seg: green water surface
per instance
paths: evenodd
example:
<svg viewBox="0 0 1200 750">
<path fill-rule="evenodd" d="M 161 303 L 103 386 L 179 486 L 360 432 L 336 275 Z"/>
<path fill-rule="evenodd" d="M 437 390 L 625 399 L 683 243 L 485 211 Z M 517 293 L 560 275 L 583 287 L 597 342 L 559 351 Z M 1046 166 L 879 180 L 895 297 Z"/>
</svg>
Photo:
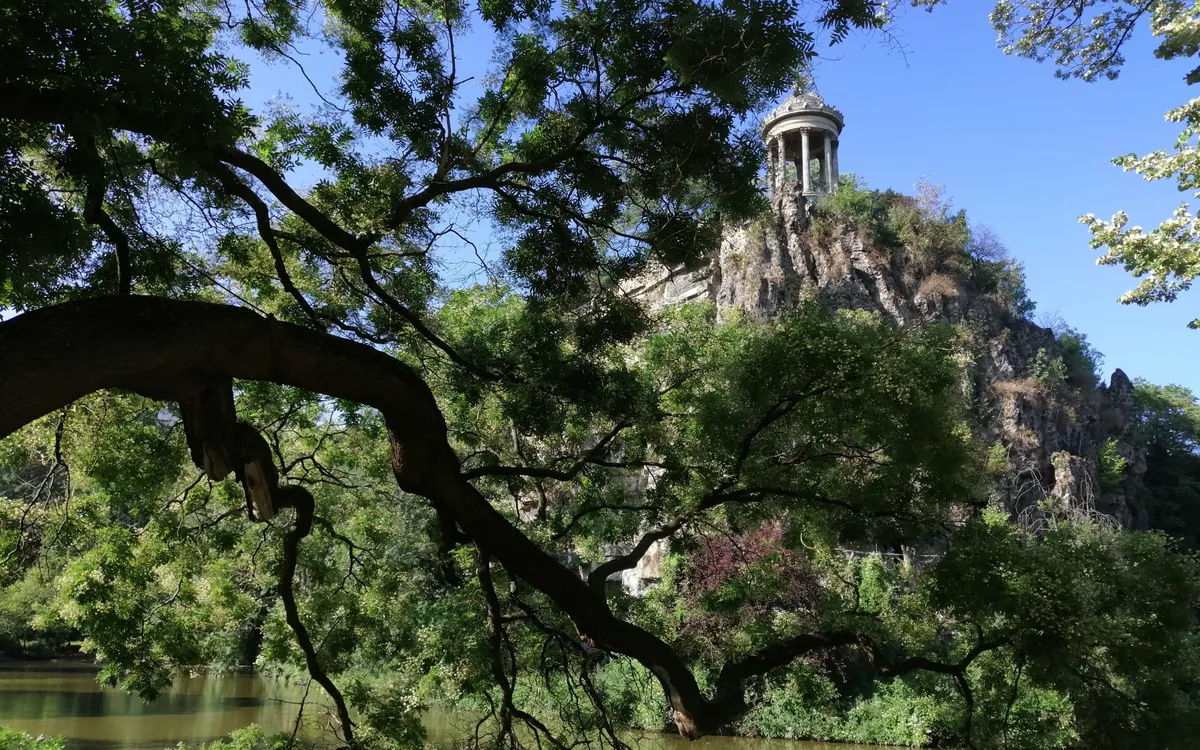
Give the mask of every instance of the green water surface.
<svg viewBox="0 0 1200 750">
<path fill-rule="evenodd" d="M 69 750 L 163 750 L 179 743 L 211 741 L 254 723 L 270 732 L 293 731 L 297 726 L 297 714 L 304 695 L 303 686 L 242 674 L 218 676 L 182 675 L 157 701 L 147 704 L 135 696 L 98 685 L 95 667 L 82 664 L 0 664 L 0 725 L 34 734 L 66 736 Z M 878 747 L 722 737 L 707 737 L 691 743 L 672 735 L 651 735 L 629 739 L 638 750 L 882 750 Z M 431 746 L 453 748 L 456 739 L 466 736 L 475 723 L 468 717 L 432 711 L 424 720 Z M 330 735 L 321 706 L 311 701 L 304 711 L 309 720 L 300 722 L 300 734 L 315 740 Z"/>
</svg>

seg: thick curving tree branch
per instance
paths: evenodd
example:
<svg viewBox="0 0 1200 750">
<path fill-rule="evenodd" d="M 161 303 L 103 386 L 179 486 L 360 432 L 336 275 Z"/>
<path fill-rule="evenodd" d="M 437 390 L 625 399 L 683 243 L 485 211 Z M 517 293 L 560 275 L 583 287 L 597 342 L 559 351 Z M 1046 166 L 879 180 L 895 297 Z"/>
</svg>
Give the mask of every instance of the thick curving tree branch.
<svg viewBox="0 0 1200 750">
<path fill-rule="evenodd" d="M 415 372 L 397 359 L 363 344 L 258 315 L 246 309 L 206 303 L 134 296 L 74 301 L 22 314 L 0 324 L 0 438 L 94 391 L 117 387 L 166 401 L 193 398 L 219 377 L 269 381 L 364 404 L 380 411 L 389 431 L 393 472 L 401 490 L 428 498 L 443 520 L 504 566 L 509 575 L 542 592 L 571 619 L 582 636 L 600 648 L 626 655 L 646 666 L 661 683 L 682 736 L 693 738 L 717 731 L 748 708 L 741 690 L 746 680 L 777 666 L 804 644 L 789 649 L 773 646 L 757 659 L 748 656 L 721 681 L 721 695 L 707 699 L 684 660 L 657 636 L 615 616 L 597 592 L 505 519 L 461 473 L 459 461 L 449 445 L 445 423 L 429 388 Z M 811 648 L 833 647 L 832 636 L 816 634 Z"/>
<path fill-rule="evenodd" d="M 214 376 L 271 381 L 369 405 L 382 412 L 389 430 L 393 471 L 401 489 L 427 498 L 465 534 L 510 572 L 550 597 L 575 623 L 577 628 L 598 646 L 629 655 L 646 665 L 659 679 L 680 716 L 681 733 L 695 737 L 720 727 L 686 664 L 666 643 L 649 633 L 614 616 L 605 603 L 576 576 L 509 523 L 460 473 L 458 460 L 448 444 L 445 423 L 427 385 L 405 364 L 368 346 L 260 316 L 243 308 L 135 296 L 77 301 L 26 313 L 0 325 L 0 437 L 88 393 L 107 388 L 122 388 L 165 400 L 176 400 L 204 389 Z"/>
<path fill-rule="evenodd" d="M 253 176 L 280 202 L 330 242 L 354 258 L 358 266 L 360 279 L 382 305 L 400 317 L 432 345 L 443 352 L 451 361 L 485 380 L 497 381 L 503 378 L 465 358 L 428 326 L 421 317 L 384 288 L 371 271 L 369 250 L 379 236 L 352 234 L 294 190 L 281 173 L 259 158 L 227 144 L 214 142 L 199 129 L 196 133 L 173 131 L 168 124 L 130 104 L 117 99 L 100 102 L 91 107 L 86 104 L 95 98 L 69 91 L 10 83 L 0 83 L 0 118 L 69 126 L 76 121 L 82 102 L 94 121 L 105 127 L 133 132 L 188 149 L 202 169 L 209 172 L 229 189 L 230 167 L 235 167 Z M 122 268 L 121 289 L 126 291 L 128 275 L 128 251 L 114 239 L 119 264 Z M 443 192 L 425 191 L 408 199 L 409 211 L 426 204 Z M 90 210 L 89 221 L 96 223 L 112 238 L 111 229 L 117 227 L 100 211 Z M 244 191 L 231 191 L 252 205 L 260 232 L 264 229 L 260 208 L 249 201 Z M 294 297 L 303 298 L 289 288 L 290 280 L 282 275 L 279 280 Z M 89 190 L 89 207 L 95 203 L 93 191 Z"/>
<path fill-rule="evenodd" d="M 293 525 L 284 537 L 284 556 L 277 590 L 284 606 L 286 622 L 290 627 L 305 658 L 306 667 L 310 675 L 326 692 L 334 702 L 344 741 L 348 748 L 355 748 L 354 727 L 344 696 L 323 668 L 310 635 L 300 616 L 294 593 L 294 579 L 297 567 L 300 542 L 310 533 L 314 519 L 315 503 L 311 493 L 297 485 L 275 488 L 276 507 L 294 507 L 296 515 Z"/>
</svg>

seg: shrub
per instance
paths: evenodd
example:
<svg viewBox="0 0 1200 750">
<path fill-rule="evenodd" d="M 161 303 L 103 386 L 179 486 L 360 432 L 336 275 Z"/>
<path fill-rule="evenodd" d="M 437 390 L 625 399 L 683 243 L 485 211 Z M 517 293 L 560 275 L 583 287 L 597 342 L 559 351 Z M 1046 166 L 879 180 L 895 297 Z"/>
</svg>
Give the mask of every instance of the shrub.
<svg viewBox="0 0 1200 750">
<path fill-rule="evenodd" d="M 716 649 L 736 638 L 741 629 L 769 627 L 778 624 L 776 615 L 782 611 L 790 617 L 806 617 L 821 594 L 818 576 L 806 558 L 784 544 L 782 524 L 770 523 L 747 533 L 704 539 L 688 557 L 684 591 L 689 617 L 683 628 L 697 648 L 711 647 Z"/>
<path fill-rule="evenodd" d="M 857 229 L 867 234 L 873 244 L 879 247 L 895 247 L 899 245 L 899 240 L 892 231 L 889 221 L 889 209 L 894 200 L 901 196 L 893 191 L 880 191 L 868 189 L 855 175 L 848 173 L 840 176 L 837 192 L 819 200 L 813 208 L 812 215 L 814 229 L 820 230 L 828 219 L 835 218 L 849 219 Z"/>
<path fill-rule="evenodd" d="M 838 707 L 839 695 L 833 683 L 818 669 L 807 663 L 799 663 L 788 670 L 785 677 L 770 680 L 754 710 L 737 724 L 738 734 L 796 740 L 838 740 L 844 737 L 844 719 Z"/>
<path fill-rule="evenodd" d="M 623 657 L 610 659 L 599 668 L 594 679 L 598 689 L 604 697 L 610 720 L 619 726 L 656 731 L 663 730 L 668 724 L 668 708 L 664 694 L 658 681 L 650 671 L 632 659 Z"/>
<path fill-rule="evenodd" d="M 738 725 L 739 733 L 776 738 L 912 746 L 927 746 L 935 736 L 945 732 L 938 730 L 954 721 L 948 717 L 955 709 L 936 695 L 917 691 L 905 680 L 875 683 L 873 694 L 847 705 L 828 678 L 812 667 L 807 665 L 792 670 L 785 681 L 765 691 L 762 702 Z"/>
<path fill-rule="evenodd" d="M 916 264 L 928 271 L 948 267 L 959 268 L 967 261 L 966 250 L 970 236 L 964 210 L 953 214 L 950 202 L 945 198 L 942 186 L 919 183 L 917 187 L 918 196 L 914 199 L 891 200 L 888 210 L 888 220 L 890 228 L 903 246 L 913 253 Z"/>
<path fill-rule="evenodd" d="M 1124 480 L 1128 464 L 1127 460 L 1118 453 L 1115 439 L 1109 438 L 1100 445 L 1098 451 L 1098 460 L 1099 478 L 1102 489 L 1111 489 L 1119 484 Z"/>
<path fill-rule="evenodd" d="M 80 634 L 59 621 L 56 617 L 46 615 L 55 593 L 52 581 L 44 580 L 45 572 L 34 567 L 25 573 L 25 577 L 5 587 L 0 587 L 0 655 L 29 659 L 43 659 L 76 650 L 74 644 L 81 638 Z"/>
<path fill-rule="evenodd" d="M 950 276 L 940 273 L 934 273 L 924 279 L 920 285 L 918 293 L 922 295 L 934 295 L 946 298 L 957 298 L 959 294 L 958 286 Z"/>
<path fill-rule="evenodd" d="M 998 442 L 990 447 L 986 455 L 985 464 L 985 470 L 990 473 L 1005 473 L 1011 470 L 1011 465 L 1009 461 L 1007 448 L 1002 443 Z"/>
<path fill-rule="evenodd" d="M 1029 319 L 1036 307 L 1035 303 L 1030 299 L 1026 285 L 1023 267 L 1019 262 L 1009 259 L 994 261 L 973 257 L 969 262 L 970 276 L 973 285 L 982 293 L 993 298 L 1012 314 L 1020 318 Z"/>
<path fill-rule="evenodd" d="M 844 741 L 874 744 L 890 744 L 918 747 L 927 745 L 935 729 L 946 710 L 934 696 L 917 693 L 904 679 L 881 683 L 872 697 L 859 702 L 847 713 Z"/>
<path fill-rule="evenodd" d="M 63 750 L 66 741 L 60 737 L 46 737 L 42 735 L 35 736 L 2 727 L 0 727 L 0 750 Z"/>
<path fill-rule="evenodd" d="M 314 744 L 294 739 L 290 733 L 267 734 L 263 729 L 256 725 L 251 726 L 235 731 L 225 738 L 208 743 L 189 745 L 185 743 L 177 744 L 175 750 L 312 750 Z"/>
<path fill-rule="evenodd" d="M 1093 388 L 1099 383 L 1099 371 L 1104 358 L 1094 347 L 1089 344 L 1085 335 L 1071 328 L 1056 332 L 1067 372 L 1067 380 L 1072 386 Z"/>
<path fill-rule="evenodd" d="M 1049 355 L 1045 348 L 1039 348 L 1031 366 L 1032 377 L 1039 383 L 1053 387 L 1061 384 L 1067 379 L 1069 372 L 1068 368 L 1062 357 Z"/>
<path fill-rule="evenodd" d="M 1039 379 L 1033 378 L 1023 378 L 1019 379 L 1015 379 L 999 381 L 993 384 L 993 390 L 998 396 L 1005 397 L 1014 397 L 1020 395 L 1033 395 L 1040 392 L 1042 384 Z"/>
</svg>

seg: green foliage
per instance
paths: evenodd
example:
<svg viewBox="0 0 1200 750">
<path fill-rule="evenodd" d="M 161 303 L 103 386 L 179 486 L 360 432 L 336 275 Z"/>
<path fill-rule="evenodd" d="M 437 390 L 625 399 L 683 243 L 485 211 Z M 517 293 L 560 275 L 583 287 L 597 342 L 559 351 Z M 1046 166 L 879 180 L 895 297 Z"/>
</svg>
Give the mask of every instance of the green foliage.
<svg viewBox="0 0 1200 750">
<path fill-rule="evenodd" d="M 1024 268 L 1020 262 L 1012 259 L 1004 259 L 999 261 L 974 261 L 971 265 L 971 279 L 981 291 L 994 297 L 1007 309 L 1017 317 L 1027 319 L 1031 317 L 1036 307 L 1034 301 L 1029 297 L 1025 282 Z"/>
<path fill-rule="evenodd" d="M 294 739 L 291 734 L 287 733 L 268 735 L 258 726 L 252 725 L 234 732 L 226 738 L 209 743 L 190 745 L 181 742 L 175 746 L 175 750 L 305 750 L 315 746 L 301 740 Z"/>
<path fill-rule="evenodd" d="M 1097 457 L 1100 483 L 1102 488 L 1109 489 L 1117 486 L 1124 480 L 1128 466 L 1128 460 L 1120 455 L 1117 449 L 1117 443 L 1115 439 L 1109 438 L 1101 443 L 1097 452 Z"/>
<path fill-rule="evenodd" d="M 1200 544 L 1200 408 L 1200 404 L 1190 390 L 1176 385 L 1158 386 L 1140 380 L 1134 382 L 1135 410 L 1135 436 L 1146 448 L 1146 469 L 1136 497 L 1147 514 L 1150 525 L 1180 539 L 1183 545 L 1194 551 Z"/>
<path fill-rule="evenodd" d="M 933 273 L 949 273 L 966 279 L 974 293 L 992 297 L 1016 317 L 1029 319 L 1036 306 L 1027 293 L 1022 265 L 1011 258 L 994 233 L 986 227 L 968 227 L 965 211 L 954 211 L 941 186 L 918 184 L 915 198 L 890 191 L 870 190 L 854 174 L 840 177 L 839 189 L 832 195 L 820 198 L 812 209 L 812 232 L 825 232 L 834 218 L 848 220 L 869 238 L 873 247 L 880 250 L 906 250 L 909 254 L 906 260 L 917 274 L 926 277 Z"/>
<path fill-rule="evenodd" d="M 0 726 L 0 750 L 63 750 L 66 744 L 64 739 L 57 737 L 47 737 L 40 735 L 36 737 Z"/>
<path fill-rule="evenodd" d="M 1147 27 L 1158 42 L 1153 54 L 1161 60 L 1193 60 L 1200 54 L 1200 13 L 1194 4 L 1177 0 L 1148 0 L 1141 2 L 1115 0 L 999 0 L 990 18 L 999 32 L 1005 52 L 1039 61 L 1053 60 L 1057 77 L 1088 81 L 1116 77 L 1125 62 L 1124 47 L 1138 29 Z M 1200 224 L 1185 202 L 1163 223 L 1147 232 L 1140 226 L 1129 226 L 1129 214 L 1120 210 L 1108 222 L 1089 214 L 1079 217 L 1092 234 L 1090 244 L 1094 249 L 1107 248 L 1097 262 L 1102 265 L 1119 265 L 1142 282 L 1119 298 L 1122 303 L 1143 305 L 1172 300 L 1189 288 L 1200 271 Z M 1174 179 L 1182 192 L 1199 188 L 1196 140 L 1200 123 L 1200 100 L 1195 99 L 1167 113 L 1166 120 L 1184 125 L 1171 151 L 1161 149 L 1143 156 L 1129 154 L 1114 159 L 1114 164 L 1150 180 Z M 1196 66 L 1183 78 L 1187 86 L 1200 82 L 1200 66 Z M 1193 328 L 1200 326 L 1199 318 L 1188 325 Z"/>
<path fill-rule="evenodd" d="M 1100 381 L 1100 368 L 1104 358 L 1087 340 L 1086 335 L 1067 325 L 1060 319 L 1050 320 L 1050 326 L 1055 334 L 1055 346 L 1053 355 L 1044 348 L 1039 348 L 1031 365 L 1031 373 L 1038 381 L 1050 386 L 1065 385 L 1076 390 L 1091 390 L 1097 387 Z"/>
<path fill-rule="evenodd" d="M 880 191 L 867 188 L 865 182 L 850 172 L 839 176 L 838 189 L 831 195 L 821 199 L 813 206 L 812 217 L 814 231 L 819 231 L 828 220 L 834 217 L 848 219 L 871 239 L 872 244 L 879 247 L 895 247 L 899 241 L 892 230 L 889 218 L 889 212 L 892 202 L 901 196 L 893 191 Z"/>
<path fill-rule="evenodd" d="M 1200 589 L 1196 558 L 1176 553 L 1174 545 L 1161 535 L 1123 531 L 1109 526 L 1062 521 L 1052 524 L 1040 537 L 1032 538 L 1007 522 L 1001 514 L 988 511 L 981 521 L 971 524 L 953 548 L 936 566 L 930 584 L 931 603 L 944 608 L 965 627 L 978 626 L 986 638 L 1003 640 L 1018 658 L 1023 682 L 1069 695 L 1079 745 L 1117 748 L 1136 741 L 1169 748 L 1200 726 L 1200 715 L 1186 709 L 1167 725 L 1156 718 L 1164 706 L 1175 710 L 1186 705 L 1200 665 L 1196 659 L 1195 606 Z"/>
<path fill-rule="evenodd" d="M 777 738 L 922 747 L 941 737 L 946 727 L 955 720 L 954 709 L 941 700 L 945 697 L 913 686 L 906 680 L 881 682 L 872 695 L 850 700 L 841 697 L 833 683 L 817 670 L 799 668 L 795 670 L 765 693 L 762 702 L 742 723 L 743 731 L 749 734 Z"/>
<path fill-rule="evenodd" d="M 1058 347 L 1065 366 L 1067 383 L 1076 388 L 1095 388 L 1099 382 L 1100 372 L 1104 356 L 1088 342 L 1086 335 L 1068 326 L 1059 319 L 1053 326 Z"/>
<path fill-rule="evenodd" d="M 1044 347 L 1040 347 L 1035 354 L 1031 367 L 1031 375 L 1042 384 L 1053 386 L 1058 386 L 1068 379 L 1068 369 L 1063 356 L 1050 356 Z"/>
<path fill-rule="evenodd" d="M 11 658 L 42 659 L 53 657 L 72 650 L 73 643 L 79 639 L 77 631 L 65 626 L 52 614 L 55 591 L 52 580 L 36 569 L 30 569 L 24 578 L 0 590 L 0 654 Z"/>
<path fill-rule="evenodd" d="M 1151 0 L 1147 2 L 1128 2 L 1124 0 L 1085 0 L 1078 2 L 1059 0 L 1000 0 L 992 11 L 991 21 L 1001 36 L 1001 44 L 1005 53 L 1039 61 L 1052 60 L 1056 66 L 1055 76 L 1063 79 L 1078 78 L 1089 82 L 1101 78 L 1115 79 L 1125 61 L 1121 47 L 1143 16 L 1150 14 L 1153 21 L 1160 23 L 1186 7 L 1176 0 Z M 1168 56 L 1168 50 L 1161 46 L 1156 56 Z M 921 4 L 932 5 L 941 0 L 921 0 Z M 1062 11 L 1068 7 L 1075 16 L 1067 17 Z"/>
<path fill-rule="evenodd" d="M 1007 474 L 1011 469 L 1011 465 L 1008 454 L 1008 450 L 1002 443 L 996 442 L 987 451 L 985 462 L 985 468 L 989 473 L 998 474 Z"/>
<path fill-rule="evenodd" d="M 1193 454 L 1200 450 L 1200 406 L 1195 395 L 1187 388 L 1176 385 L 1158 386 L 1143 380 L 1136 380 L 1134 384 L 1135 417 L 1138 438 L 1165 452 L 1180 454 Z"/>
<path fill-rule="evenodd" d="M 852 28 L 879 28 L 888 6 L 878 2 L 604 2 L 599 5 L 491 1 L 433 6 L 346 0 L 220 4 L 23 0 L 0 9 L 1 85 L 14 103 L 0 130 L 0 308 L 22 311 L 115 292 L 236 304 L 397 357 L 429 386 L 465 476 L 484 499 L 473 518 L 566 562 L 562 582 L 627 549 L 648 529 L 667 541 L 660 580 L 641 598 L 612 590 L 598 607 L 664 641 L 712 695 L 726 666 L 752 664 L 825 633 L 842 646 L 805 651 L 744 683 L 762 701 L 742 725 L 754 733 L 957 746 L 1176 746 L 1197 735 L 1196 564 L 1160 537 L 1052 520 L 1037 537 L 980 507 L 978 466 L 999 470 L 999 455 L 980 456 L 962 417 L 962 333 L 938 324 L 903 330 L 868 312 L 830 311 L 814 301 L 762 325 L 697 304 L 650 312 L 626 292 L 651 263 L 698 264 L 718 245 L 722 227 L 762 216 L 760 137 L 742 125 L 780 93 L 817 50 L 819 28 L 837 42 Z M 74 639 L 103 663 L 102 680 L 153 699 L 182 667 L 247 667 L 304 680 L 322 671 L 347 700 L 360 748 L 410 748 L 423 742 L 420 711 L 434 702 L 473 710 L 496 745 L 616 743 L 616 725 L 658 728 L 670 717 L 660 674 L 585 639 L 559 588 L 530 586 L 500 548 L 467 537 L 461 506 L 397 489 L 389 431 L 407 429 L 360 405 L 267 382 L 236 382 L 236 412 L 266 438 L 283 484 L 305 486 L 315 503 L 311 533 L 294 546 L 294 509 L 261 524 L 246 523 L 241 486 L 232 478 L 210 482 L 192 466 L 177 406 L 123 393 L 90 394 L 0 441 L 0 635 L 12 650 Z M 971 281 L 1022 317 L 1032 310 L 1019 272 L 932 186 L 912 198 L 871 190 L 850 177 L 814 210 L 814 231 L 845 218 L 882 250 Z M 249 112 L 240 101 L 249 71 L 228 49 L 284 65 L 296 49 L 330 54 L 337 76 L 312 81 L 323 106 Z M 1080 387 L 1094 381 L 1097 359 L 1081 334 L 1060 331 L 1055 378 Z M 493 48 L 475 100 L 466 102 L 455 50 L 466 35 Z M 1145 427 L 1169 453 L 1171 429 L 1195 404 L 1146 407 Z M 194 368 L 186 340 L 164 346 L 151 374 Z M 252 728 L 212 747 L 263 750 L 283 742 Z M 294 565 L 295 617 L 284 613 L 279 574 Z M 923 565 L 893 562 L 896 548 L 944 550 Z M 882 664 L 950 665 L 877 681 Z M 310 633 L 316 655 L 301 653 L 296 616 Z M 286 185 L 299 169 L 315 170 L 304 189 Z M 492 249 L 475 247 L 474 228 L 490 230 Z"/>
<path fill-rule="evenodd" d="M 916 187 L 917 195 L 911 198 L 897 196 L 889 204 L 888 219 L 891 230 L 902 246 L 910 252 L 918 268 L 927 273 L 937 270 L 961 271 L 965 262 L 970 236 L 965 210 L 954 212 L 942 186 L 921 182 Z"/>
<path fill-rule="evenodd" d="M 612 720 L 619 726 L 656 731 L 662 730 L 668 726 L 668 707 L 663 693 L 652 673 L 641 665 L 627 658 L 614 658 L 606 661 L 597 671 L 595 678 L 597 687 L 604 698 Z"/>
<path fill-rule="evenodd" d="M 898 680 L 881 684 L 879 690 L 867 700 L 859 701 L 849 712 L 846 718 L 845 741 L 875 744 L 896 744 L 915 747 L 928 744 L 945 712 L 936 695 L 919 693 L 903 681 Z"/>
</svg>

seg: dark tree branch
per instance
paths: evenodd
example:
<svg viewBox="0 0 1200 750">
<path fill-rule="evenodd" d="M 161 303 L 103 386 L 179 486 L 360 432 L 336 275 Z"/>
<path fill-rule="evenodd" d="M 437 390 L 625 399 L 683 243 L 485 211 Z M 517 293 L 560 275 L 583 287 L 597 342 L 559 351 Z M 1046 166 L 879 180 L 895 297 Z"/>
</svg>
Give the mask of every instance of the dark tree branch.
<svg viewBox="0 0 1200 750">
<path fill-rule="evenodd" d="M 369 346 L 254 314 L 249 310 L 213 304 L 142 297 L 83 299 L 25 313 L 0 324 L 0 437 L 93 391 L 122 387 L 156 399 L 176 400 L 207 387 L 214 377 L 260 380 L 296 387 L 373 407 L 382 414 L 389 433 L 393 471 L 400 489 L 429 499 L 445 522 L 503 565 L 511 578 L 523 580 L 549 598 L 596 647 L 624 654 L 646 666 L 662 685 L 682 735 L 693 738 L 717 730 L 736 716 L 737 703 L 707 699 L 685 661 L 656 635 L 614 616 L 603 597 L 509 522 L 462 475 L 434 397 L 425 382 L 404 363 Z M 299 514 L 288 547 L 297 547 L 312 522 Z M 767 657 L 735 668 L 741 677 L 777 661 Z M 716 494 L 709 503 L 724 501 Z M 910 662 L 912 669 L 928 666 Z"/>
<path fill-rule="evenodd" d="M 461 472 L 464 479 L 471 480 L 485 476 L 515 476 L 551 479 L 562 481 L 571 481 L 588 465 L 604 454 L 608 447 L 621 431 L 629 427 L 629 423 L 618 423 L 615 427 L 566 470 L 559 470 L 541 467 L 485 466 Z"/>
<path fill-rule="evenodd" d="M 421 318 L 382 286 L 371 271 L 369 249 L 379 239 L 371 236 L 356 236 L 345 230 L 332 219 L 293 190 L 281 174 L 261 159 L 237 149 L 225 147 L 215 150 L 215 156 L 221 161 L 243 170 L 254 176 L 286 207 L 305 221 L 328 240 L 351 255 L 357 263 L 361 280 L 370 292 L 387 308 L 402 318 L 425 339 L 448 356 L 452 361 L 484 379 L 496 381 L 499 377 L 464 358 L 427 326 Z"/>
<path fill-rule="evenodd" d="M 503 746 L 505 739 L 515 740 L 512 723 L 515 718 L 545 737 L 557 750 L 568 750 L 540 720 L 516 706 L 513 696 L 516 681 L 515 664 L 513 660 L 513 675 L 510 680 L 504 665 L 503 656 L 505 638 L 504 625 L 505 621 L 491 575 L 489 555 L 480 547 L 477 558 L 476 573 L 484 599 L 489 625 L 488 638 L 489 652 L 493 677 L 501 691 L 500 728 L 496 741 L 496 746 Z"/>
<path fill-rule="evenodd" d="M 265 202 L 248 186 L 239 179 L 229 168 L 212 159 L 205 166 L 231 194 L 241 199 L 254 213 L 257 231 L 272 256 L 277 277 L 284 289 L 297 303 L 314 324 L 323 327 L 320 317 L 294 283 L 288 270 L 271 223 L 269 209 Z"/>
<path fill-rule="evenodd" d="M 309 224 L 321 235 L 356 259 L 362 280 L 387 308 L 398 315 L 434 346 L 442 351 L 454 362 L 482 378 L 495 381 L 499 376 L 475 365 L 461 356 L 422 321 L 420 317 L 381 286 L 371 272 L 368 250 L 379 238 L 374 236 L 357 236 L 345 230 L 326 214 L 299 195 L 275 169 L 257 157 L 228 145 L 203 144 L 200 161 L 211 164 L 214 159 L 247 172 L 255 177 L 286 207 Z M 0 118 L 63 124 L 71 124 L 79 105 L 68 92 L 7 83 L 0 85 Z M 131 131 L 168 142 L 181 143 L 181 134 L 167 130 L 165 125 L 119 102 L 108 102 L 103 109 L 92 114 L 111 128 Z M 426 190 L 404 202 L 414 208 L 426 204 L 445 190 Z"/>
<path fill-rule="evenodd" d="M 124 231 L 111 217 L 103 207 L 108 186 L 103 161 L 98 150 L 94 137 L 78 128 L 70 129 L 87 177 L 84 216 L 87 221 L 99 227 L 113 247 L 117 266 L 118 293 L 123 296 L 132 294 L 131 247 L 128 237 Z"/>
<path fill-rule="evenodd" d="M 698 506 L 695 510 L 683 513 L 659 527 L 644 534 L 629 552 L 611 559 L 599 565 L 588 574 L 587 584 L 597 596 L 604 597 L 606 581 L 615 573 L 635 567 L 654 543 L 670 537 L 702 509 Z"/>
<path fill-rule="evenodd" d="M 306 666 L 312 679 L 321 685 L 334 702 L 345 743 L 350 748 L 356 747 L 353 731 L 353 724 L 344 698 L 336 685 L 324 670 L 307 629 L 299 615 L 294 592 L 293 583 L 297 566 L 300 542 L 308 535 L 312 527 L 315 504 L 311 494 L 299 486 L 290 485 L 288 495 L 295 510 L 295 521 L 284 537 L 284 554 L 278 590 L 285 609 L 285 617 L 305 658 Z"/>
<path fill-rule="evenodd" d="M 656 506 L 652 504 L 632 505 L 622 505 L 601 503 L 582 508 L 573 514 L 572 518 L 552 537 L 556 540 L 560 539 L 571 531 L 577 523 L 587 516 L 604 510 L 629 511 L 644 511 L 653 510 Z"/>
<path fill-rule="evenodd" d="M 476 574 L 484 600 L 489 623 L 488 638 L 489 654 L 493 679 L 501 691 L 502 696 L 499 716 L 500 726 L 496 744 L 502 747 L 505 740 L 512 737 L 512 719 L 516 709 L 513 699 L 513 684 L 510 682 L 503 663 L 503 625 L 501 609 L 490 573 L 490 557 L 480 548 L 477 555 Z"/>
</svg>

